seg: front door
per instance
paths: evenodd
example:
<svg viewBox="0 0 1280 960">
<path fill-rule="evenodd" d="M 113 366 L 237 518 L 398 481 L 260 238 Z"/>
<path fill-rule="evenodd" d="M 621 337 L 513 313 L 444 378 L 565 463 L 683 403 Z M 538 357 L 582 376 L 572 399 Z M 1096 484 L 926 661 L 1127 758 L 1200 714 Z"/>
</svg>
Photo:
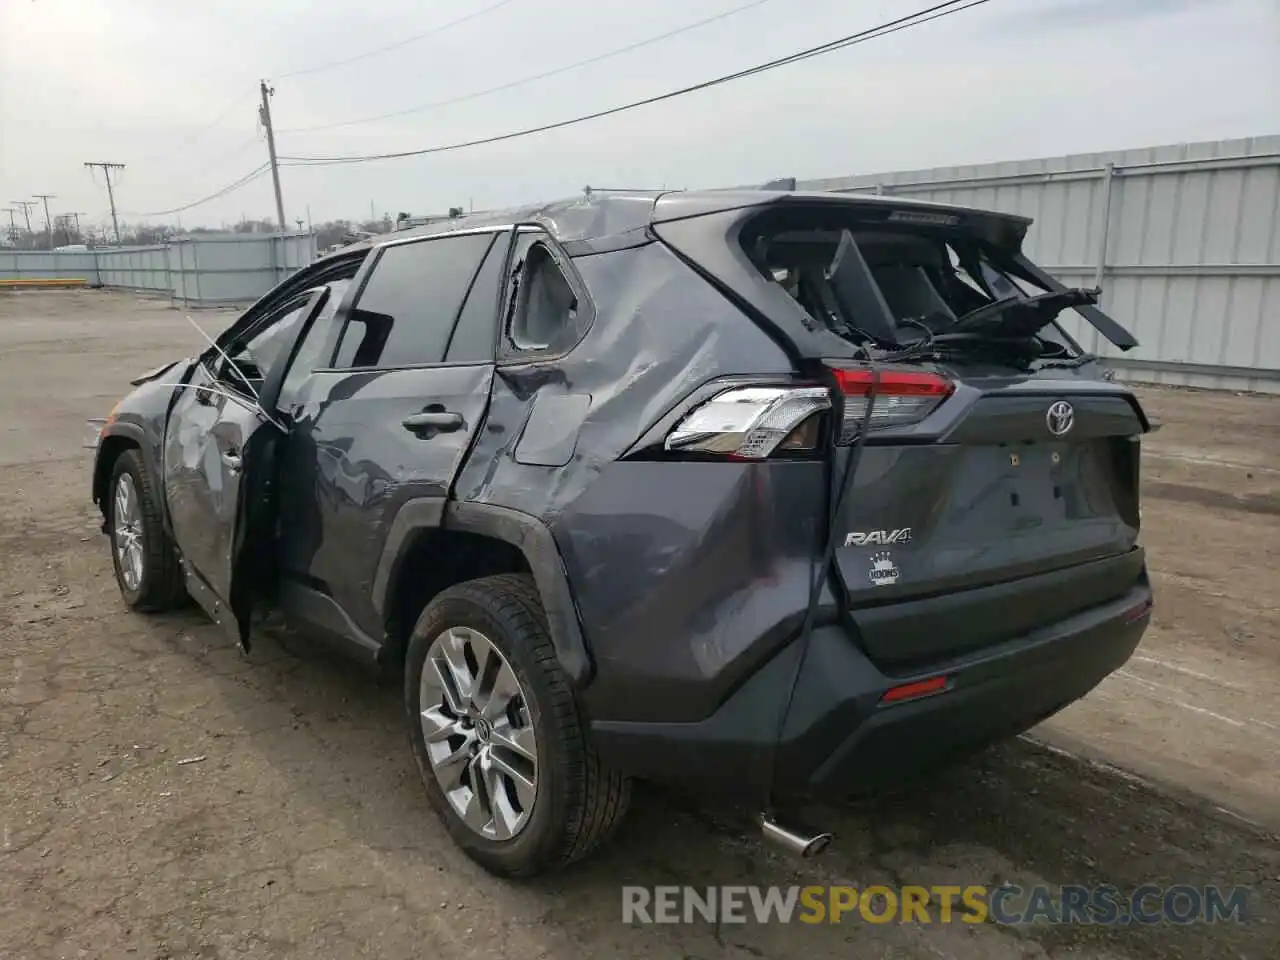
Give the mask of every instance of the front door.
<svg viewBox="0 0 1280 960">
<path fill-rule="evenodd" d="M 226 344 L 224 354 L 213 348 L 205 354 L 177 395 L 165 432 L 163 463 L 164 484 L 173 535 L 181 554 L 188 591 L 245 651 L 249 645 L 249 619 L 252 597 L 248 588 L 268 572 L 271 548 L 265 537 L 272 523 L 271 484 L 275 452 L 285 428 L 274 413 L 273 394 L 278 394 L 281 376 L 296 337 L 324 294 L 311 290 L 286 302 L 260 324 L 246 341 Z"/>
</svg>

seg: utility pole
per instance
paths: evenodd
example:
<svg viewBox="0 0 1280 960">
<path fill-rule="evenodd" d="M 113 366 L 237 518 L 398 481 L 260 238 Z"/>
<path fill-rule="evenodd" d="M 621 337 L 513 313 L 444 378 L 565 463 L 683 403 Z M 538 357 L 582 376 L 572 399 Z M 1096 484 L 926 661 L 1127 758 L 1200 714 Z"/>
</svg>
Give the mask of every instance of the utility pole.
<svg viewBox="0 0 1280 960">
<path fill-rule="evenodd" d="M 53 241 L 52 222 L 50 216 L 48 205 L 49 199 L 54 199 L 57 195 L 33 194 L 36 199 L 40 199 L 43 203 L 46 222 L 47 248 L 52 250 L 53 246 Z"/>
<path fill-rule="evenodd" d="M 284 214 L 279 173 L 270 108 L 270 98 L 274 92 L 273 88 L 269 88 L 263 79 L 260 83 L 261 100 L 260 119 L 266 133 L 279 227 L 281 232 L 287 232 L 287 228 Z"/>
<path fill-rule="evenodd" d="M 15 216 L 17 209 L 16 207 L 11 207 L 7 208 L 3 208 L 3 212 L 8 212 L 10 221 L 9 236 L 11 242 L 16 243 L 17 234 Z"/>
<path fill-rule="evenodd" d="M 22 210 L 26 227 L 26 232 L 29 237 L 31 235 L 30 212 L 30 208 L 37 205 L 34 201 L 26 200 L 11 200 L 10 202 Z"/>
<path fill-rule="evenodd" d="M 95 167 L 102 168 L 106 181 L 116 246 L 120 246 L 120 237 L 111 176 L 112 171 L 120 171 L 125 168 L 125 164 L 110 162 L 85 162 L 85 166 L 91 169 Z"/>
</svg>

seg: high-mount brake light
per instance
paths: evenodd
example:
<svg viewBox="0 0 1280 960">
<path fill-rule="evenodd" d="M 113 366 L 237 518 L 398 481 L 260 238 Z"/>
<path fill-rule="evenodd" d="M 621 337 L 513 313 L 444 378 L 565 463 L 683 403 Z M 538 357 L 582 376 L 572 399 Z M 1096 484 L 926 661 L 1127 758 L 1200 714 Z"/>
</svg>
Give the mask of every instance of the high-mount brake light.
<svg viewBox="0 0 1280 960">
<path fill-rule="evenodd" d="M 721 392 L 683 418 L 665 439 L 665 450 L 715 455 L 735 459 L 764 460 L 776 451 L 799 451 L 816 449 L 820 439 L 817 418 L 831 407 L 831 395 L 825 387 L 737 387 Z"/>
<path fill-rule="evenodd" d="M 901 426 L 919 421 L 935 410 L 954 390 L 954 383 L 946 377 L 928 371 L 884 369 L 874 371 L 868 367 L 829 366 L 843 397 L 843 407 L 839 443 L 849 443 L 855 437 L 866 415 L 868 401 L 874 385 L 875 397 L 868 425 L 869 430 L 886 427 Z"/>
</svg>

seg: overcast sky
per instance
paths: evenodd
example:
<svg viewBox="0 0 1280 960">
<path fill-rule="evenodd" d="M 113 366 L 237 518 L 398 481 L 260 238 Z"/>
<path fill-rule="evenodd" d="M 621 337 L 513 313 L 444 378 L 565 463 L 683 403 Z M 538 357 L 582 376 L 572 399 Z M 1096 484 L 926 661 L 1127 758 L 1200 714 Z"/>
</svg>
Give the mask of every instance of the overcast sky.
<svg viewBox="0 0 1280 960">
<path fill-rule="evenodd" d="M 116 201 L 128 220 L 205 198 L 264 162 L 267 147 L 257 126 L 258 78 L 274 83 L 273 112 L 282 156 L 310 156 L 397 151 L 480 138 L 585 114 L 751 66 L 923 8 L 928 0 L 758 0 L 748 9 L 661 42 L 533 82 L 515 83 L 745 5 L 745 0 L 0 0 L 0 207 L 38 192 L 55 194 L 53 212 L 76 210 L 101 223 L 108 209 L 101 178 L 82 167 L 86 159 L 125 162 Z M 684 187 L 730 185 L 792 175 L 806 178 L 1280 133 L 1280 0 L 992 0 L 981 7 L 871 42 L 685 97 L 556 131 L 449 153 L 349 166 L 282 169 L 286 217 L 316 220 L 398 212 L 430 213 L 458 204 L 486 208 L 573 194 L 586 185 L 601 187 Z M 273 215 L 269 176 L 180 215 L 187 227 Z M 457 99 L 508 83 L 508 89 L 373 122 L 304 130 Z M 351 63 L 317 70 L 473 15 L 467 22 Z"/>
</svg>

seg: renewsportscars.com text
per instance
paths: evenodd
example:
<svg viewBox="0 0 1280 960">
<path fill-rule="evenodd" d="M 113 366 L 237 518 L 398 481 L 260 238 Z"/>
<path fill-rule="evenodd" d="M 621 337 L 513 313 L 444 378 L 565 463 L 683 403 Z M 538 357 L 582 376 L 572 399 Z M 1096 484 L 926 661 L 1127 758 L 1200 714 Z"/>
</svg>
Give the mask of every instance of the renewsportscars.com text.
<svg viewBox="0 0 1280 960">
<path fill-rule="evenodd" d="M 837 886 L 771 887 L 731 885 L 700 888 L 672 886 L 622 887 L 622 920 L 627 924 L 730 923 L 786 923 L 825 924 L 846 922 L 943 924 L 1026 923 L 1112 925 L 1242 922 L 1246 919 L 1249 894 L 1248 888 L 1142 885 L 1127 893 L 1114 886 L 1063 885 L 1059 887 L 1002 885 L 870 887 Z"/>
</svg>

